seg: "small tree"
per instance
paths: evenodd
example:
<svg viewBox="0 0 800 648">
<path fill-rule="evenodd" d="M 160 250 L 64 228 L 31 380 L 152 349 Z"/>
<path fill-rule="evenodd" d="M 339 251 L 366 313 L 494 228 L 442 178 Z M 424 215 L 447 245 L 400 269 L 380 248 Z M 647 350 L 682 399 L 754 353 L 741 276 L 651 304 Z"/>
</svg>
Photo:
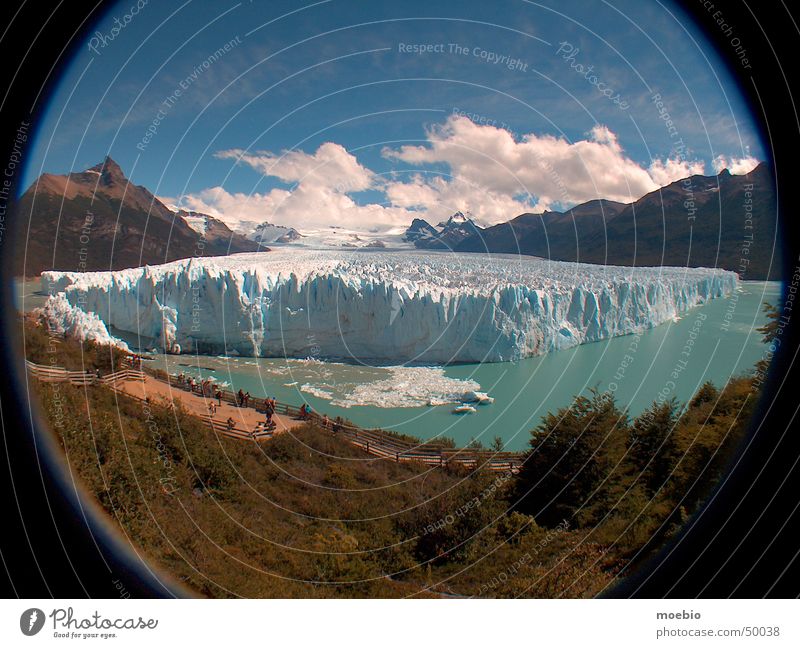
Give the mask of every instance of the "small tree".
<svg viewBox="0 0 800 648">
<path fill-rule="evenodd" d="M 762 326 L 757 328 L 757 331 L 763 335 L 763 341 L 765 344 L 769 344 L 777 338 L 779 329 L 779 323 L 780 313 L 777 307 L 767 302 L 764 302 L 762 309 L 765 314 L 768 321 Z"/>
<path fill-rule="evenodd" d="M 675 429 L 678 422 L 678 403 L 674 398 L 662 403 L 653 402 L 650 407 L 634 420 L 629 434 L 629 458 L 634 469 L 650 493 L 657 491 L 666 481 L 677 460 L 675 444 Z"/>
<path fill-rule="evenodd" d="M 571 519 L 578 510 L 592 509 L 591 516 L 601 512 L 613 499 L 612 495 L 621 475 L 616 468 L 624 454 L 628 435 L 628 422 L 626 414 L 617 407 L 613 395 L 593 392 L 592 398 L 578 397 L 572 406 L 545 416 L 540 426 L 532 432 L 531 450 L 517 478 L 517 497 L 520 511 L 534 516 L 536 522 L 551 527 L 565 519 Z"/>
</svg>

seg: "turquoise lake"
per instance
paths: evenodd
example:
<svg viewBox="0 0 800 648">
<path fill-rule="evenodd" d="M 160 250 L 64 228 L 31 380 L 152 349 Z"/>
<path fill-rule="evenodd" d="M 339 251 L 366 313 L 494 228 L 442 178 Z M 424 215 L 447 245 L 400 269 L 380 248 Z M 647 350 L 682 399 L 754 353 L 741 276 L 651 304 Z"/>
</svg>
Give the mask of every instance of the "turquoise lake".
<svg viewBox="0 0 800 648">
<path fill-rule="evenodd" d="M 148 354 L 148 365 L 202 377 L 210 376 L 236 390 L 242 389 L 258 397 L 266 395 L 297 405 L 304 401 L 321 413 L 348 418 L 362 427 L 381 427 L 427 439 L 445 435 L 461 446 L 476 438 L 488 446 L 499 435 L 508 450 L 525 449 L 532 430 L 547 412 L 569 405 L 574 397 L 595 388 L 614 392 L 620 405 L 636 415 L 660 395 L 686 402 L 706 380 L 722 386 L 729 377 L 749 370 L 766 350 L 756 329 L 766 321 L 761 310 L 762 302 L 778 303 L 781 292 L 780 282 L 742 282 L 739 292 L 728 298 L 715 300 L 685 313 L 678 322 L 669 322 L 636 335 L 623 336 L 515 362 L 458 365 L 441 368 L 400 367 L 375 367 L 310 360 L 299 360 Z M 453 414 L 454 404 L 437 404 L 444 395 L 479 389 L 494 398 L 492 405 L 475 405 L 475 413 Z M 31 286 L 21 284 L 25 310 L 38 305 Z"/>
</svg>

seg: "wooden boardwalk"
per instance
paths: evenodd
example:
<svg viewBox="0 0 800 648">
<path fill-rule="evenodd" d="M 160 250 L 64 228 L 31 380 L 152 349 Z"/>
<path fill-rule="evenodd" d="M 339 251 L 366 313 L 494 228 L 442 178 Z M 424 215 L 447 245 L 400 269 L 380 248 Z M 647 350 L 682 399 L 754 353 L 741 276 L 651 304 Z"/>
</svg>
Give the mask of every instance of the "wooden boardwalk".
<svg viewBox="0 0 800 648">
<path fill-rule="evenodd" d="M 80 385 L 101 384 L 139 400 L 149 402 L 160 401 L 166 404 L 178 402 L 189 412 L 205 421 L 214 432 L 236 439 L 262 441 L 300 426 L 307 422 L 312 422 L 373 456 L 398 462 L 411 461 L 439 467 L 458 465 L 472 469 L 484 468 L 492 471 L 517 472 L 524 460 L 524 453 L 506 452 L 467 448 L 457 449 L 433 442 L 413 441 L 387 431 L 362 429 L 347 422 L 335 422 L 315 412 L 302 418 L 300 408 L 277 401 L 273 418 L 276 428 L 269 430 L 263 429 L 267 400 L 250 397 L 247 406 L 238 406 L 235 393 L 222 390 L 219 398 L 203 392 L 198 384 L 193 389 L 173 376 L 159 370 L 146 370 L 127 367 L 115 373 L 101 377 L 91 372 L 71 372 L 59 367 L 49 367 L 25 361 L 31 375 L 44 382 L 67 382 Z M 209 406 L 216 405 L 216 412 L 212 417 Z"/>
<path fill-rule="evenodd" d="M 347 422 L 336 422 L 314 411 L 303 420 L 299 407 L 276 401 L 275 417 L 285 421 L 292 421 L 294 427 L 306 421 L 312 422 L 342 439 L 374 456 L 398 462 L 405 461 L 413 461 L 435 466 L 460 465 L 471 469 L 484 468 L 494 471 L 507 472 L 517 472 L 524 459 L 524 453 L 512 452 L 497 452 L 489 450 L 468 448 L 456 449 L 434 442 L 413 441 L 387 431 L 378 429 L 364 429 Z M 159 370 L 147 370 L 148 374 L 169 385 L 177 385 L 177 378 Z M 265 399 L 250 397 L 249 407 L 237 408 L 241 410 L 253 409 L 263 413 L 265 406 Z M 222 390 L 222 400 L 235 407 L 236 395 L 232 392 Z M 201 394 L 200 386 L 196 386 L 196 392 Z"/>
<path fill-rule="evenodd" d="M 250 407 L 237 407 L 233 398 L 223 398 L 221 402 L 217 399 L 178 385 L 177 380 L 169 381 L 160 380 L 145 373 L 142 382 L 123 382 L 116 385 L 116 390 L 141 400 L 160 401 L 166 403 L 178 403 L 190 413 L 202 419 L 216 432 L 232 438 L 257 441 L 269 439 L 274 435 L 302 425 L 302 422 L 286 416 L 274 415 L 275 428 L 271 430 L 264 429 L 265 414 Z M 212 417 L 210 409 L 211 404 L 216 411 Z"/>
</svg>

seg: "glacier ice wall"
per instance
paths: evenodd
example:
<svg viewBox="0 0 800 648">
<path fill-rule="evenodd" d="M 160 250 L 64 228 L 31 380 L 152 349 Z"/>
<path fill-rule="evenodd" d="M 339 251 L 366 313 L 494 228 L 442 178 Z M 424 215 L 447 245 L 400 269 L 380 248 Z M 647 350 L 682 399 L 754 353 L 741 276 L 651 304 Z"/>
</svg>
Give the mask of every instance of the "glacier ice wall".
<svg viewBox="0 0 800 648">
<path fill-rule="evenodd" d="M 508 361 L 650 328 L 708 300 L 730 294 L 738 286 L 735 272 L 700 268 L 632 268 L 556 262 L 541 259 L 425 252 L 352 252 L 288 249 L 205 259 L 191 259 L 121 271 L 84 273 L 48 272 L 42 275 L 43 288 L 61 302 L 49 311 L 73 322 L 80 321 L 66 306 L 97 316 L 89 319 L 97 330 L 96 317 L 111 329 L 139 336 L 143 343 L 172 352 L 220 353 L 275 357 L 312 357 L 391 363 L 430 363 Z"/>
</svg>

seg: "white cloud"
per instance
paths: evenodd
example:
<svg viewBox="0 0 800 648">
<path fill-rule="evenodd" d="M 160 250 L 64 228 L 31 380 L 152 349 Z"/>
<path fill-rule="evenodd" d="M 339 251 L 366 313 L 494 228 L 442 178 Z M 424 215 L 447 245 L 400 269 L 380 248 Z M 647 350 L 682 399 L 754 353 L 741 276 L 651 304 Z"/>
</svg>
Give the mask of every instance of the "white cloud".
<svg viewBox="0 0 800 648">
<path fill-rule="evenodd" d="M 331 142 L 326 142 L 320 146 L 313 155 L 300 151 L 285 151 L 279 156 L 266 151 L 249 153 L 240 149 L 233 149 L 219 152 L 214 155 L 221 159 L 234 159 L 250 166 L 264 175 L 278 178 L 284 182 L 329 189 L 336 192 L 361 191 L 374 187 L 376 183 L 375 174 L 359 163 L 357 159 L 342 146 Z"/>
<path fill-rule="evenodd" d="M 677 160 L 655 160 L 648 170 L 626 156 L 615 134 L 605 126 L 595 126 L 587 139 L 571 142 L 563 138 L 547 135 L 526 134 L 517 142 L 507 130 L 492 126 L 476 124 L 464 116 L 451 116 L 444 124 L 428 129 L 426 145 L 404 146 L 398 149 L 384 148 L 384 157 L 417 165 L 443 162 L 450 166 L 453 176 L 473 186 L 483 187 L 492 194 L 507 196 L 535 196 L 538 208 L 555 204 L 570 205 L 601 197 L 624 202 L 630 202 L 663 185 L 692 173 L 703 173 L 703 162 L 685 162 Z M 507 213 L 500 220 L 509 218 Z"/>
<path fill-rule="evenodd" d="M 452 115 L 442 124 L 428 128 L 425 144 L 382 149 L 384 158 L 415 167 L 384 177 L 366 167 L 344 147 L 332 142 L 323 143 L 315 152 L 287 151 L 277 154 L 267 151 L 225 150 L 216 154 L 217 158 L 234 160 L 287 184 L 287 188 L 275 188 L 263 193 L 231 193 L 218 186 L 184 197 L 180 205 L 221 218 L 242 231 L 266 220 L 299 229 L 335 226 L 363 231 L 388 230 L 404 227 L 418 215 L 435 224 L 457 211 L 470 212 L 479 223 L 486 225 L 505 221 L 523 212 L 569 206 L 600 197 L 627 203 L 685 176 L 705 173 L 703 161 L 673 158 L 653 160 L 647 169 L 627 156 L 613 131 L 598 124 L 583 140 L 573 141 L 550 135 L 527 134 L 518 139 L 502 128 L 474 123 L 465 117 Z M 727 158 L 720 156 L 714 160 L 714 168 L 726 166 L 734 173 L 745 173 L 758 163 L 754 158 Z M 384 194 L 386 201 L 360 204 L 349 194 L 374 189 Z M 450 173 L 430 170 L 432 164 L 445 165 Z"/>
<path fill-rule="evenodd" d="M 713 159 L 713 167 L 716 173 L 718 173 L 727 168 L 732 175 L 741 175 L 746 174 L 753 170 L 759 163 L 757 159 L 751 156 L 747 156 L 739 158 L 735 157 L 728 157 L 720 155 Z"/>
<path fill-rule="evenodd" d="M 194 194 L 184 196 L 180 203 L 183 208 L 206 213 L 221 219 L 236 231 L 250 232 L 256 225 L 266 221 L 299 229 L 335 226 L 358 230 L 390 229 L 410 222 L 414 215 L 404 209 L 372 203 L 360 205 L 344 193 L 315 185 L 309 186 L 302 182 L 292 191 L 277 188 L 265 193 L 230 193 L 222 187 L 213 187 Z"/>
<path fill-rule="evenodd" d="M 516 199 L 510 195 L 490 190 L 484 185 L 473 184 L 459 177 L 452 178 L 439 175 L 432 176 L 416 173 L 407 181 L 388 182 L 384 189 L 389 202 L 394 206 L 425 211 L 424 218 L 434 224 L 446 219 L 456 211 L 467 212 L 479 223 L 492 223 L 501 222 L 527 211 L 546 206 L 524 198 Z"/>
<path fill-rule="evenodd" d="M 274 177 L 290 185 L 290 189 L 275 188 L 263 193 L 231 193 L 222 187 L 213 187 L 194 194 L 184 196 L 180 202 L 182 207 L 206 213 L 224 220 L 231 227 L 240 231 L 249 231 L 256 225 L 265 221 L 298 228 L 338 226 L 356 229 L 388 228 L 410 221 L 410 216 L 405 209 L 373 203 L 360 205 L 347 194 L 380 187 L 382 182 L 376 174 L 359 163 L 356 157 L 339 144 L 326 142 L 312 154 L 301 151 L 285 151 L 278 155 L 267 151 L 249 152 L 239 149 L 220 151 L 215 156 L 221 159 L 231 159 L 249 166 L 265 176 Z"/>
<path fill-rule="evenodd" d="M 665 186 L 671 183 L 689 176 L 705 173 L 705 164 L 701 161 L 695 161 L 691 162 L 672 158 L 665 160 L 654 160 L 648 169 L 648 173 L 656 184 L 660 186 Z"/>
</svg>

